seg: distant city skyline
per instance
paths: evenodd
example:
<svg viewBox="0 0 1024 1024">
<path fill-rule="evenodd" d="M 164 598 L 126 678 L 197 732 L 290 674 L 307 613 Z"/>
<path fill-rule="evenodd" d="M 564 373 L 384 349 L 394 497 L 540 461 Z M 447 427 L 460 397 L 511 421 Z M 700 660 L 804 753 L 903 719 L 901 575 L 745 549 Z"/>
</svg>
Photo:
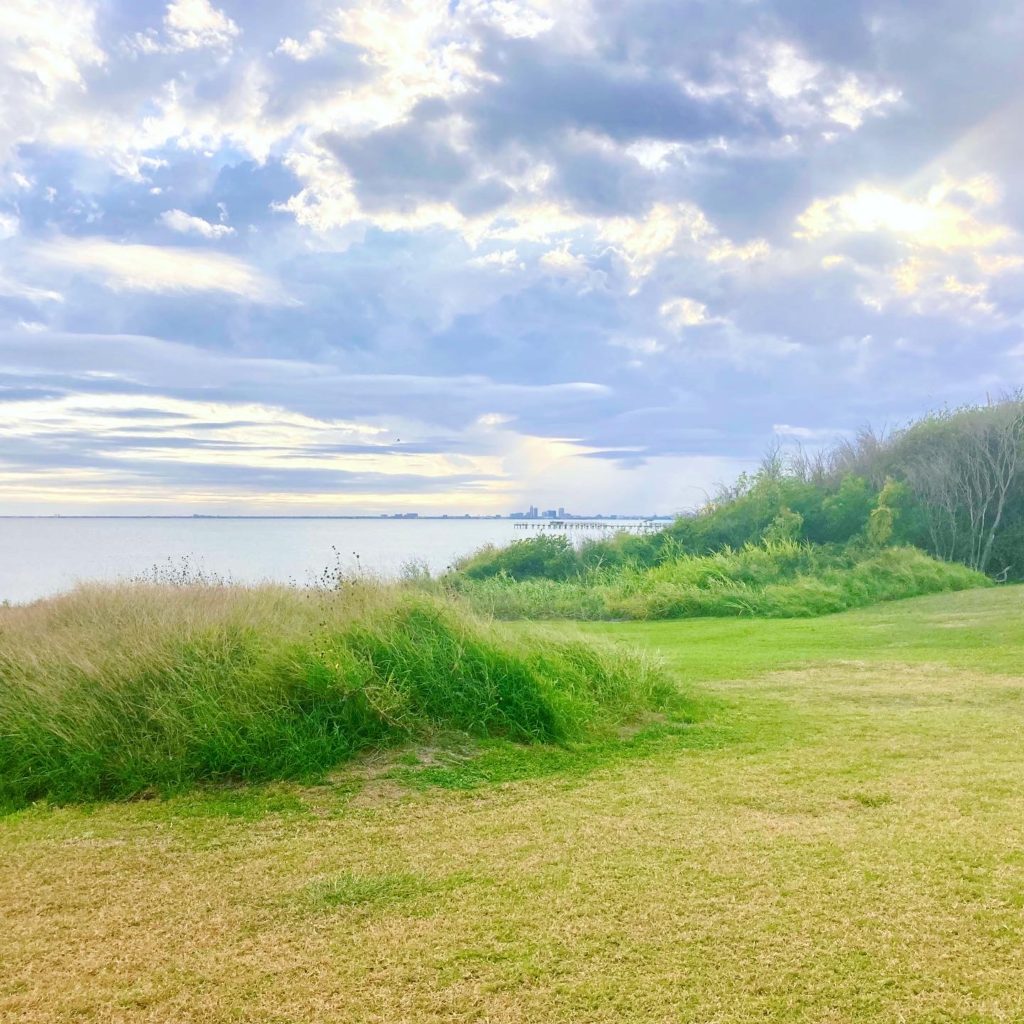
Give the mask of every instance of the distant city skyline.
<svg viewBox="0 0 1024 1024">
<path fill-rule="evenodd" d="M 0 513 L 492 513 L 572 504 L 618 512 L 691 509 L 756 462 L 773 441 L 816 449 L 870 422 L 881 428 L 1024 381 L 1024 60 L 1024 19 L 1015 0 L 849 0 L 845 3 L 543 0 L 354 0 L 255 4 L 244 0 L 5 0 L 0 22 Z"/>
</svg>

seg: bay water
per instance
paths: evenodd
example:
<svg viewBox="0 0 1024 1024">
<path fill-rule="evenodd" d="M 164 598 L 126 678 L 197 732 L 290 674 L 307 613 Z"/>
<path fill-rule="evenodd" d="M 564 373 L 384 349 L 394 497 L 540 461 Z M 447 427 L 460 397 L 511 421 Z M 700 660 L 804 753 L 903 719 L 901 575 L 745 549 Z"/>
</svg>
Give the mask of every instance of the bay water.
<svg viewBox="0 0 1024 1024">
<path fill-rule="evenodd" d="M 536 528 L 525 529 L 509 519 L 414 519 L 102 518 L 50 517 L 42 518 L 0 518 L 0 601 L 23 603 L 65 591 L 80 582 L 113 581 L 139 576 L 157 567 L 188 567 L 241 583 L 274 582 L 307 584 L 328 567 L 370 573 L 388 578 L 398 576 L 406 563 L 417 562 L 436 574 L 485 544 L 501 545 L 538 533 Z M 610 534 L 614 528 L 606 521 L 589 525 L 575 521 L 568 533 L 574 540 Z M 637 528 L 637 524 L 618 521 L 615 526 Z"/>
</svg>

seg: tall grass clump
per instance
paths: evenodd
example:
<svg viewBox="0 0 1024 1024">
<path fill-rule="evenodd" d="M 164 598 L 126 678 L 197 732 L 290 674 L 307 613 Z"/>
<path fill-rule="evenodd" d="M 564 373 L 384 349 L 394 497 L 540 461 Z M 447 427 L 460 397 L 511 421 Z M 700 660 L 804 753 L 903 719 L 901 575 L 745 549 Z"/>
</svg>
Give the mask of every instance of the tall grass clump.
<svg viewBox="0 0 1024 1024">
<path fill-rule="evenodd" d="M 564 742 L 662 704 L 672 691 L 661 670 L 641 657 L 536 633 L 514 635 L 481 621 L 463 607 L 412 590 L 356 584 L 337 592 L 270 587 L 132 585 L 81 588 L 63 597 L 22 608 L 0 609 L 0 802 L 11 806 L 42 798 L 65 801 L 128 797 L 147 791 L 170 792 L 197 782 L 315 777 L 365 748 L 450 729 L 526 742 Z"/>
</svg>

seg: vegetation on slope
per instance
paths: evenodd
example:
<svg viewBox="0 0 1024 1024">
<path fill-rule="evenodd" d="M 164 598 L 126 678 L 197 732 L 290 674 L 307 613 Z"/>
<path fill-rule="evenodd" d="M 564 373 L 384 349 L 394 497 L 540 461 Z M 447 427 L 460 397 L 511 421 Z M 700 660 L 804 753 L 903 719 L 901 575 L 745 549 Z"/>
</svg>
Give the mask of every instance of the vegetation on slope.
<svg viewBox="0 0 1024 1024">
<path fill-rule="evenodd" d="M 652 618 L 749 614 L 770 617 L 797 617 L 824 614 L 896 598 L 983 585 L 986 570 L 999 580 L 1024 578 L 1024 391 L 992 403 L 933 413 L 885 436 L 866 430 L 817 456 L 769 454 L 756 474 L 743 476 L 695 515 L 681 517 L 664 530 L 644 536 L 621 536 L 576 547 L 560 536 L 542 536 L 501 548 L 486 548 L 463 560 L 444 582 L 479 608 L 501 617 Z"/>
<path fill-rule="evenodd" d="M 573 577 L 546 578 L 535 574 L 518 580 L 507 571 L 486 575 L 454 574 L 445 583 L 478 610 L 500 618 L 649 619 L 744 615 L 777 618 L 811 617 L 901 598 L 987 585 L 985 576 L 958 564 L 941 562 L 914 548 L 834 549 L 788 540 L 768 541 L 705 555 L 672 554 L 650 568 L 637 564 L 585 570 Z M 559 547 L 572 554 L 567 542 L 551 537 L 519 542 L 490 556 L 497 565 L 525 564 L 533 547 L 557 554 Z M 486 554 L 470 562 L 470 569 L 480 567 Z"/>
<path fill-rule="evenodd" d="M 304 777 L 321 773 L 362 749 L 445 728 L 520 741 L 561 742 L 665 703 L 671 691 L 660 671 L 639 656 L 538 634 L 510 635 L 476 620 L 467 610 L 411 591 L 352 585 L 339 592 L 277 588 L 129 586 L 83 588 L 56 600 L 0 611 L 0 801 L 17 804 L 44 797 L 60 801 L 129 796 L 151 789 L 170 791 L 200 780 L 251 780 Z"/>
<path fill-rule="evenodd" d="M 621 536 L 572 549 L 551 537 L 501 550 L 487 549 L 459 564 L 460 574 L 472 580 L 502 575 L 517 580 L 534 579 L 565 580 L 583 577 L 594 570 L 657 566 L 681 552 L 699 556 L 785 538 L 816 545 L 865 547 L 914 546 L 942 560 L 959 562 L 1002 579 L 1024 579 L 1024 391 L 995 403 L 936 412 L 885 435 L 865 428 L 857 437 L 816 455 L 770 453 L 756 474 L 742 476 L 695 515 L 681 517 L 664 530 L 645 536 Z"/>
</svg>

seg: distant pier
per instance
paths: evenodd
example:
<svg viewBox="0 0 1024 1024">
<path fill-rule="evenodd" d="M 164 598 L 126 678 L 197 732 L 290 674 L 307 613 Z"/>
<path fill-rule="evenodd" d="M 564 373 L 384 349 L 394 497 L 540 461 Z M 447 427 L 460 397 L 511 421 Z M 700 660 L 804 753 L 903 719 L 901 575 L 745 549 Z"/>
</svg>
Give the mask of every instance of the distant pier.
<svg viewBox="0 0 1024 1024">
<path fill-rule="evenodd" d="M 562 532 L 568 531 L 619 532 L 639 534 L 654 532 L 664 528 L 669 523 L 657 521 L 624 522 L 614 521 L 604 522 L 546 519 L 541 520 L 518 521 L 513 524 L 516 530 L 528 530 Z"/>
</svg>

